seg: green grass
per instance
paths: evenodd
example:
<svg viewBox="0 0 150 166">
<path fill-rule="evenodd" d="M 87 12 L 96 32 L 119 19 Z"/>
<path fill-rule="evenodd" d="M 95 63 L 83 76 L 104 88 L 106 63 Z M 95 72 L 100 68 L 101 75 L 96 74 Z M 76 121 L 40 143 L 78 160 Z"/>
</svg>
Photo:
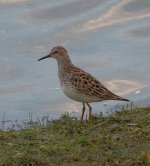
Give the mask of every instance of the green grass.
<svg viewBox="0 0 150 166">
<path fill-rule="evenodd" d="M 150 166 L 150 108 L 138 108 L 130 110 L 124 108 L 122 111 L 113 113 L 106 117 L 101 114 L 98 116 L 92 118 L 89 122 L 85 122 L 81 125 L 79 121 L 72 118 L 67 115 L 63 115 L 60 119 L 49 122 L 45 124 L 37 122 L 32 122 L 28 128 L 22 129 L 18 131 L 0 131 L 0 165 L 7 166 L 54 166 L 52 165 L 74 166 L 78 165 L 81 166 L 85 165 L 90 166 L 131 166 Z"/>
</svg>

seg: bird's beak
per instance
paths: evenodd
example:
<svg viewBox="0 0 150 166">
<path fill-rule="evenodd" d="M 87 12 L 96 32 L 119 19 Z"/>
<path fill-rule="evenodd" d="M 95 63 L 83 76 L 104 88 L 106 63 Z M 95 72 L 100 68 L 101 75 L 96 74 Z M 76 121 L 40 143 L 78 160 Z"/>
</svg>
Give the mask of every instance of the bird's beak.
<svg viewBox="0 0 150 166">
<path fill-rule="evenodd" d="M 49 54 L 37 60 L 40 61 L 44 59 L 52 57 L 51 56 L 51 54 Z"/>
</svg>

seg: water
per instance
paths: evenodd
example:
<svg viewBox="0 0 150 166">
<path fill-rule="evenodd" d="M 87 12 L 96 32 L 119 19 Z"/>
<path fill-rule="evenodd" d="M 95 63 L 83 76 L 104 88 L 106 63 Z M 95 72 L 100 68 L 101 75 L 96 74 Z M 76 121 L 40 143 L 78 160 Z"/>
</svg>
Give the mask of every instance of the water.
<svg viewBox="0 0 150 166">
<path fill-rule="evenodd" d="M 62 45 L 67 48 L 74 64 L 89 72 L 99 79 L 105 85 L 111 90 L 117 94 L 132 100 L 136 105 L 149 106 L 150 92 L 150 51 L 149 47 L 150 39 L 150 0 L 92 0 L 62 0 L 61 2 L 54 0 L 0 0 L 0 121 L 5 116 L 5 120 L 9 119 L 14 120 L 18 119 L 21 120 L 28 119 L 30 113 L 36 116 L 43 116 L 49 114 L 50 118 L 56 118 L 66 111 L 78 117 L 80 116 L 81 108 L 81 104 L 67 98 L 61 91 L 57 74 L 57 63 L 53 60 L 45 60 L 38 63 L 37 59 L 49 53 L 52 47 L 58 45 Z M 113 101 L 108 101 L 101 103 L 96 103 L 92 104 L 93 108 L 93 112 L 98 113 L 101 111 L 108 111 L 120 104 L 124 104 L 124 102 Z"/>
</svg>

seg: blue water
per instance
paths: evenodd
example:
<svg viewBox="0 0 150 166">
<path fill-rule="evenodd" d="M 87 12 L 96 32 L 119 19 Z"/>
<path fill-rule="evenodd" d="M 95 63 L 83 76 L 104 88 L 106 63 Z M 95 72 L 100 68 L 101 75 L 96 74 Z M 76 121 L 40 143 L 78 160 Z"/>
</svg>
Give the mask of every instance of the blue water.
<svg viewBox="0 0 150 166">
<path fill-rule="evenodd" d="M 68 99 L 61 91 L 57 74 L 57 64 L 55 60 L 45 60 L 38 63 L 37 59 L 49 53 L 52 47 L 57 45 L 61 45 L 67 48 L 73 62 L 78 66 L 92 74 L 111 90 L 115 93 L 133 101 L 135 105 L 139 105 L 146 106 L 150 104 L 150 53 L 150 4 L 149 0 L 92 0 L 79 0 L 75 1 L 71 0 L 62 0 L 61 2 L 52 0 L 8 0 L 0 0 L 0 122 L 5 115 L 5 120 L 9 119 L 13 120 L 17 119 L 21 120 L 28 119 L 30 112 L 36 117 L 49 114 L 50 118 L 58 118 L 62 113 L 69 112 L 78 117 L 80 116 L 82 104 Z M 112 101 L 92 104 L 94 113 L 104 112 L 108 112 L 119 104 L 125 104 L 124 102 Z"/>
</svg>

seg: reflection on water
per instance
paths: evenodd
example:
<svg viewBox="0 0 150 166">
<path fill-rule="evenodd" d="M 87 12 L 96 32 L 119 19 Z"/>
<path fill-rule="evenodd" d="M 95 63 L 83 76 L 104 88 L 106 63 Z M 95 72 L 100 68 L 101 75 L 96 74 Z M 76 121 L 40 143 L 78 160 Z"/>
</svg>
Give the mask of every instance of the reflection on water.
<svg viewBox="0 0 150 166">
<path fill-rule="evenodd" d="M 137 91 L 137 90 L 142 89 L 148 87 L 149 87 L 149 85 L 141 84 L 139 83 L 141 82 L 136 82 L 129 80 L 112 80 L 106 83 L 107 87 L 116 93 L 121 96 L 125 95 L 129 95 L 134 92 L 136 93 L 134 94 L 138 94 Z"/>
<path fill-rule="evenodd" d="M 0 3 L 6 3 L 4 4 L 13 3 L 19 3 L 23 1 L 26 1 L 24 0 L 0 0 Z"/>
<path fill-rule="evenodd" d="M 132 30 L 126 32 L 125 35 L 128 35 L 128 37 L 139 38 L 139 39 L 146 38 L 150 38 L 150 26 L 143 26 L 145 27 L 140 27 L 136 29 L 135 28 Z"/>
<path fill-rule="evenodd" d="M 122 1 L 121 1 L 117 4 L 111 7 L 110 8 L 108 11 L 100 16 L 87 22 L 83 26 L 80 31 L 82 32 L 83 31 L 93 30 L 99 28 L 101 28 L 107 26 L 111 26 L 115 24 L 118 24 L 123 23 L 129 21 L 133 21 L 143 19 L 148 17 L 149 19 L 150 15 L 150 3 L 147 4 L 149 5 L 145 5 L 146 7 L 146 10 L 142 10 L 144 9 L 141 6 L 141 2 L 143 5 L 143 1 L 137 1 L 139 2 L 132 0 L 124 0 Z M 136 12 L 133 12 L 133 10 L 124 10 L 129 8 L 131 4 L 135 4 L 134 5 L 134 8 L 133 5 L 132 5 L 133 9 L 136 9 Z M 148 0 L 147 1 L 144 2 L 148 2 Z M 147 10 L 148 7 L 149 10 Z M 138 11 L 137 9 L 138 7 Z"/>
<path fill-rule="evenodd" d="M 150 64 L 149 66 L 150 56 L 149 42 L 150 40 L 150 1 L 148 0 L 93 0 L 77 0 L 79 1 L 69 0 L 56 1 L 48 0 L 7 0 L 0 0 L 0 55 L 0 118 L 5 114 L 6 119 L 27 119 L 30 112 L 39 116 L 47 114 L 54 118 L 58 117 L 65 112 L 69 112 L 78 116 L 81 111 L 82 104 L 69 99 L 61 92 L 57 72 L 57 63 L 53 60 L 38 62 L 37 59 L 47 54 L 53 46 L 62 45 L 67 48 L 73 62 L 80 67 L 92 74 L 111 90 L 117 94 L 130 99 L 136 104 L 143 105 L 149 105 L 150 93 L 149 85 L 150 79 Z M 111 101 L 107 101 L 102 103 L 92 103 L 93 111 L 97 112 L 101 111 L 103 112 L 108 111 L 118 104 L 123 104 L 123 102 Z"/>
</svg>

